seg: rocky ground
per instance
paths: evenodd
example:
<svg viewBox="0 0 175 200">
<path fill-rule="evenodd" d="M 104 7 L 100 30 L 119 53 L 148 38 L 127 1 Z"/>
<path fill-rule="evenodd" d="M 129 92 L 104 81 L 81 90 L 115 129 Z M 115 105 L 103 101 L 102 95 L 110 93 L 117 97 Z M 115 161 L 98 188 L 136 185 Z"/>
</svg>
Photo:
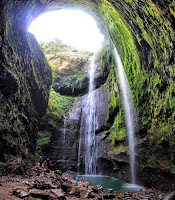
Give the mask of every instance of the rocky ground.
<svg viewBox="0 0 175 200">
<path fill-rule="evenodd" d="M 60 170 L 52 171 L 44 169 L 34 169 L 30 175 L 20 176 L 2 176 L 0 180 L 0 200 L 16 200 L 20 199 L 31 200 L 52 200 L 59 199 L 63 200 L 65 199 L 69 200 L 84 199 L 89 199 L 104 200 L 102 199 L 129 200 L 156 200 L 163 199 L 164 194 L 154 189 L 148 189 L 138 192 L 131 193 L 129 192 L 125 193 L 121 193 L 115 192 L 111 193 L 108 191 L 99 191 L 97 187 L 92 186 L 91 187 L 87 181 L 83 182 L 79 182 L 77 187 L 75 179 L 71 175 L 68 180 L 64 176 Z"/>
</svg>

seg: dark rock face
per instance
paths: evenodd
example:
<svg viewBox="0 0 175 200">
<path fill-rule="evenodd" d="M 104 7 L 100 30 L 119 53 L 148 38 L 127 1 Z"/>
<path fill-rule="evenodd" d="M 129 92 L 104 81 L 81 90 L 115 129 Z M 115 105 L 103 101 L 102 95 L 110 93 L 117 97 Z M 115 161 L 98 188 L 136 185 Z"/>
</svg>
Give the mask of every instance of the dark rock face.
<svg viewBox="0 0 175 200">
<path fill-rule="evenodd" d="M 7 172 L 23 173 L 29 168 L 31 168 L 32 163 L 34 160 L 34 155 L 36 139 L 36 132 L 40 119 L 45 113 L 47 106 L 49 93 L 49 89 L 51 82 L 51 71 L 49 67 L 45 62 L 45 58 L 38 45 L 33 35 L 24 31 L 24 25 L 18 23 L 17 18 L 18 9 L 14 4 L 14 2 L 7 1 L 4 4 L 1 0 L 0 13 L 1 22 L 0 27 L 0 175 L 4 170 Z"/>
<path fill-rule="evenodd" d="M 71 86 L 68 86 L 67 85 L 61 86 L 56 83 L 59 82 L 57 79 L 55 79 L 53 85 L 53 89 L 57 92 L 58 92 L 63 95 L 79 96 L 77 95 L 81 94 L 84 94 L 88 92 L 88 88 L 89 80 L 86 76 L 82 81 L 81 85 L 79 84 L 78 86 L 78 84 L 73 86 L 69 85 Z"/>
<path fill-rule="evenodd" d="M 175 187 L 175 181 L 174 183 L 175 178 L 175 174 L 174 174 L 169 170 L 165 168 L 163 168 L 158 164 L 158 160 L 155 159 L 154 163 L 152 162 L 148 162 L 148 158 L 151 156 L 155 156 L 153 155 L 151 155 L 151 149 L 148 148 L 148 137 L 145 137 L 145 138 L 139 141 L 138 142 L 136 148 L 137 146 L 137 151 L 138 155 L 137 156 L 137 172 L 138 182 L 142 183 L 143 184 L 147 187 L 148 187 L 151 185 L 152 185 L 156 188 L 158 188 L 162 191 L 166 192 L 171 191 L 173 191 Z M 165 153 L 163 152 L 162 152 L 163 154 Z"/>
<path fill-rule="evenodd" d="M 115 153 L 111 152 L 109 148 L 111 140 L 108 140 L 108 132 L 99 136 L 99 148 L 99 157 L 98 161 L 99 171 L 101 174 L 113 176 L 122 178 L 122 179 L 127 181 L 130 179 L 129 164 L 128 159 L 129 161 L 129 156 L 127 153 L 127 149 L 114 154 Z"/>
</svg>

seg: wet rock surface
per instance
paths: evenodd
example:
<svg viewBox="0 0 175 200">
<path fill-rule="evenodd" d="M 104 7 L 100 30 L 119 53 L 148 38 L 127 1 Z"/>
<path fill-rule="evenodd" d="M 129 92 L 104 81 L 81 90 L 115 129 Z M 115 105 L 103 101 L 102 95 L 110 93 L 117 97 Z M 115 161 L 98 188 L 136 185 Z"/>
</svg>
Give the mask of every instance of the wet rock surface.
<svg viewBox="0 0 175 200">
<path fill-rule="evenodd" d="M 147 189 L 137 192 L 129 192 L 121 193 L 115 192 L 111 193 L 110 191 L 106 190 L 101 191 L 95 186 L 90 186 L 87 181 L 83 182 L 79 181 L 78 187 L 76 184 L 75 177 L 73 176 L 66 177 L 60 170 L 52 171 L 44 169 L 34 169 L 30 175 L 26 176 L 17 176 L 19 177 L 11 176 L 2 176 L 0 184 L 0 199 L 7 200 L 16 200 L 21 199 L 30 200 L 37 199 L 50 200 L 59 199 L 63 200 L 66 199 L 70 200 L 83 199 L 96 199 L 100 200 L 107 199 L 124 200 L 128 199 L 133 200 L 140 200 L 138 199 L 147 200 L 159 200 L 164 198 L 164 194 L 154 189 Z"/>
</svg>

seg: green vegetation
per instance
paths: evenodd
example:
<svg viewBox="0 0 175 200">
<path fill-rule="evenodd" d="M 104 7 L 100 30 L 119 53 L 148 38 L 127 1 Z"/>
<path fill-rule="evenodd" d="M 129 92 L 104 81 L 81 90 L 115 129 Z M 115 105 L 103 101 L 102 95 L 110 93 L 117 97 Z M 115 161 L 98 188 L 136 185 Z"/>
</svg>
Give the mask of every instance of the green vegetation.
<svg viewBox="0 0 175 200">
<path fill-rule="evenodd" d="M 58 41 L 47 43 L 49 42 L 44 42 L 40 44 L 42 49 L 43 50 L 48 61 L 53 71 L 53 84 L 52 86 L 55 91 L 61 93 L 59 94 L 76 96 L 81 95 L 87 93 L 88 85 L 88 79 L 86 73 L 86 65 L 88 61 L 89 58 L 92 54 L 86 51 L 79 51 L 67 45 L 61 43 L 61 41 L 57 40 Z"/>
<path fill-rule="evenodd" d="M 124 115 L 122 102 L 121 95 L 120 87 L 118 78 L 117 69 L 115 65 L 113 53 L 113 47 L 112 43 L 108 41 L 104 45 L 102 49 L 101 49 L 99 53 L 99 57 L 100 67 L 101 73 L 104 73 L 104 77 L 108 73 L 107 79 L 105 84 L 106 84 L 107 89 L 108 93 L 108 123 L 111 128 L 108 130 L 110 133 L 108 137 L 109 142 L 110 140 L 110 144 L 109 148 L 110 152 L 114 154 L 118 151 L 119 151 L 123 150 L 126 146 L 125 142 L 126 143 L 124 139 L 126 134 L 125 124 L 125 120 Z M 105 70 L 103 69 L 108 68 Z"/>
<path fill-rule="evenodd" d="M 58 119 L 61 119 L 69 110 L 75 101 L 76 102 L 79 98 L 77 97 L 72 97 L 60 95 L 61 94 L 57 93 L 52 89 L 51 88 L 50 95 L 48 106 L 49 106 L 47 110 L 47 114 L 52 115 L 56 115 Z"/>
<path fill-rule="evenodd" d="M 111 142 L 110 147 L 109 145 L 109 150 L 115 153 L 117 153 L 119 151 L 124 150 L 122 149 L 126 148 L 126 143 L 125 138 L 126 140 L 126 134 L 125 123 L 124 116 L 122 110 L 120 110 L 120 111 L 116 116 L 113 124 L 110 129 L 110 134 L 108 138 Z"/>
</svg>

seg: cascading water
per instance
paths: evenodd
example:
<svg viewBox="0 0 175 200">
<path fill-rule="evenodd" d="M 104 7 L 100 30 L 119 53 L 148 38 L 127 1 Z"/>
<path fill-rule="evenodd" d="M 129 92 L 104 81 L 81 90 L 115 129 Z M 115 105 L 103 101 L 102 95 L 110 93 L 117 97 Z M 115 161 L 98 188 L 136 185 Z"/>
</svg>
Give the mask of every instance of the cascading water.
<svg viewBox="0 0 175 200">
<path fill-rule="evenodd" d="M 64 117 L 64 129 L 63 130 L 64 142 L 66 142 L 66 121 L 67 119 L 65 115 Z"/>
<path fill-rule="evenodd" d="M 128 136 L 129 150 L 130 164 L 131 176 L 131 180 L 134 185 L 135 183 L 135 154 L 136 156 L 135 149 L 135 133 L 136 121 L 136 116 L 134 110 L 130 89 L 125 72 L 119 55 L 115 47 L 114 50 L 114 55 L 117 69 L 119 77 L 120 84 L 122 92 L 124 104 L 125 117 L 126 121 L 127 132 Z"/>
<path fill-rule="evenodd" d="M 95 87 L 94 83 L 95 69 L 95 53 L 90 60 L 89 71 L 89 90 L 87 98 L 85 101 L 86 102 L 82 112 L 82 117 L 85 121 L 85 123 L 82 119 L 81 123 L 80 132 L 79 147 L 78 164 L 79 167 L 81 163 L 81 154 L 83 154 L 85 166 L 85 174 L 90 174 L 92 175 L 97 173 L 97 157 L 98 147 L 97 140 L 95 136 L 95 132 L 97 125 L 98 127 L 97 120 L 97 116 L 95 116 Z M 84 126 L 84 124 L 85 125 L 85 129 Z"/>
<path fill-rule="evenodd" d="M 95 54 L 94 54 L 91 61 L 89 73 L 89 90 L 87 104 L 87 111 L 86 122 L 85 141 L 86 146 L 85 157 L 85 173 L 88 174 L 96 174 L 97 166 L 97 148 L 95 134 L 95 102 L 94 97 L 95 99 L 94 91 L 93 91 L 95 87 L 94 83 L 95 67 Z"/>
</svg>

